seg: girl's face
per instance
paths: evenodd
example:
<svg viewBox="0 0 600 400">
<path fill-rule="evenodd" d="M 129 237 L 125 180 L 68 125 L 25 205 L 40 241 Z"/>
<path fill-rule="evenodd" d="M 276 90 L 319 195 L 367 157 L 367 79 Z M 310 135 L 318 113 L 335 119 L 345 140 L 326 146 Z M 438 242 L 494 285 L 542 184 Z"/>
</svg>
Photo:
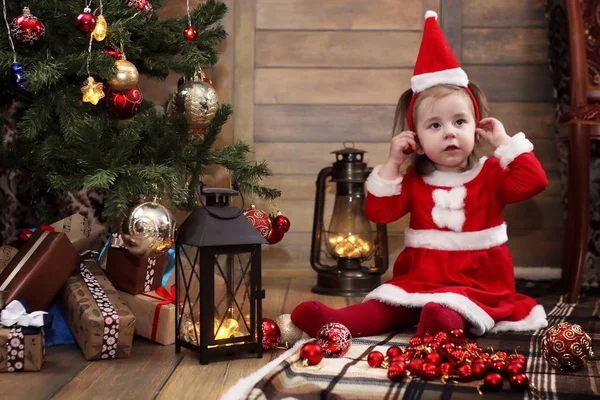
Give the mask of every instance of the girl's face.
<svg viewBox="0 0 600 400">
<path fill-rule="evenodd" d="M 474 148 L 476 123 L 474 119 L 473 106 L 470 99 L 459 93 L 455 93 L 439 98 L 427 98 L 420 103 L 416 111 L 416 131 L 421 147 L 420 152 L 425 153 L 434 164 L 437 170 L 444 171 L 460 171 L 467 166 L 468 158 Z"/>
</svg>

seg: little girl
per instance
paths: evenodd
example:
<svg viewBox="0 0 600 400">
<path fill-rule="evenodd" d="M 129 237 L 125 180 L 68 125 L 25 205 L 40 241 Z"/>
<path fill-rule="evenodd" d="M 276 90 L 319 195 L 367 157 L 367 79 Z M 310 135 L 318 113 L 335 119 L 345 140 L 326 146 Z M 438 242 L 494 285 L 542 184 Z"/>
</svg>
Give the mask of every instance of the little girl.
<svg viewBox="0 0 600 400">
<path fill-rule="evenodd" d="M 485 118 L 485 99 L 480 89 L 470 82 L 453 55 L 439 27 L 436 14 L 428 10 L 422 41 L 409 90 L 402 95 L 397 106 L 389 157 L 385 163 L 374 168 L 366 183 L 368 193 L 364 211 L 370 220 L 379 224 L 390 223 L 411 212 L 410 224 L 405 233 L 405 247 L 394 264 L 393 278 L 368 294 L 363 303 L 336 310 L 317 302 L 304 302 L 297 306 L 290 315 L 293 323 L 314 338 L 323 325 L 329 322 L 338 322 L 346 326 L 354 337 L 382 334 L 393 329 L 417 325 L 417 335 L 431 334 L 456 328 L 467 329 L 477 336 L 488 332 L 536 330 L 547 326 L 546 315 L 542 306 L 529 297 L 516 293 L 512 258 L 507 247 L 507 228 L 501 214 L 506 205 L 528 199 L 545 189 L 548 183 L 545 173 L 532 151 L 534 145 L 520 132 L 510 138 L 501 122 L 493 118 Z M 477 158 L 474 153 L 482 137 L 495 148 L 494 156 Z M 413 162 L 403 175 L 400 168 L 413 150 Z"/>
</svg>

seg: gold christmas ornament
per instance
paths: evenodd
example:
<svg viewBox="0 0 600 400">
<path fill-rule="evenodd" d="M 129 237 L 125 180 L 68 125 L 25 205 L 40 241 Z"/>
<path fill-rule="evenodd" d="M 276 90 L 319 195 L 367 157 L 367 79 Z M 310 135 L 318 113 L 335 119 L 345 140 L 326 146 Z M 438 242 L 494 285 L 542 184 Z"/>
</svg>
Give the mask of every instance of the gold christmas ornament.
<svg viewBox="0 0 600 400">
<path fill-rule="evenodd" d="M 179 86 L 177 92 L 171 101 L 168 106 L 168 115 L 172 115 L 175 113 L 184 115 L 191 130 L 203 129 L 208 127 L 214 118 L 218 107 L 218 97 L 214 88 L 206 82 L 199 80 L 194 80 L 183 83 Z"/>
<path fill-rule="evenodd" d="M 116 70 L 116 75 L 111 78 L 108 82 L 111 89 L 116 92 L 125 92 L 135 87 L 138 83 L 139 73 L 135 65 L 128 61 L 123 59 L 116 61 L 114 65 Z"/>
<path fill-rule="evenodd" d="M 104 40 L 106 36 L 107 32 L 107 24 L 106 20 L 103 15 L 101 15 L 97 17 L 96 27 L 92 33 L 92 35 L 96 41 L 100 41 Z"/>
<path fill-rule="evenodd" d="M 275 323 L 277 324 L 280 329 L 281 337 L 279 345 L 287 348 L 291 347 L 302 338 L 303 334 L 302 330 L 295 326 L 291 320 L 291 314 L 283 314 L 275 319 Z"/>
<path fill-rule="evenodd" d="M 153 202 L 145 202 L 136 206 L 129 212 L 122 225 L 122 238 L 126 245 L 129 252 L 137 256 L 144 257 L 155 257 L 163 255 L 166 251 L 174 245 L 176 227 L 176 223 L 169 210 L 160 204 Z"/>
<path fill-rule="evenodd" d="M 82 100 L 84 102 L 89 102 L 95 105 L 99 102 L 99 100 L 105 97 L 103 90 L 103 82 L 96 83 L 93 77 L 89 76 L 84 84 L 85 84 L 82 88 L 81 86 L 81 91 L 83 95 Z"/>
</svg>

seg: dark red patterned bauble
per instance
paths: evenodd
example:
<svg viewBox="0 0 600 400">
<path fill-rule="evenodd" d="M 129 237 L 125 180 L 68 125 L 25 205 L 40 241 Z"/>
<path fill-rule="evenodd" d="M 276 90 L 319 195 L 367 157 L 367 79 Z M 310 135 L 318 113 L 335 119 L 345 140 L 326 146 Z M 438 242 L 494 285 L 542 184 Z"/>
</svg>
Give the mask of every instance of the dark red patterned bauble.
<svg viewBox="0 0 600 400">
<path fill-rule="evenodd" d="M 543 357 L 552 366 L 557 369 L 577 370 L 583 367 L 593 355 L 590 336 L 578 325 L 567 322 L 562 322 L 553 326 L 547 330 L 542 340 Z"/>
<path fill-rule="evenodd" d="M 438 353 L 433 352 L 431 353 L 426 355 L 425 358 L 425 362 L 435 365 L 436 367 L 440 365 L 442 361 L 442 358 L 440 354 Z"/>
<path fill-rule="evenodd" d="M 384 353 L 382 353 L 378 351 L 374 351 L 370 352 L 367 358 L 367 361 L 370 367 L 376 368 L 380 367 L 385 358 L 383 354 Z"/>
<path fill-rule="evenodd" d="M 386 356 L 390 359 L 403 354 L 403 352 L 401 348 L 397 346 L 392 346 L 388 348 L 386 352 Z"/>
<path fill-rule="evenodd" d="M 317 335 L 317 342 L 323 349 L 325 357 L 340 358 L 346 354 L 351 345 L 352 337 L 348 328 L 341 324 L 333 322 L 335 323 L 329 323 L 323 326 L 319 331 Z"/>
<path fill-rule="evenodd" d="M 452 374 L 453 370 L 453 368 L 452 364 L 448 363 L 443 363 L 439 365 L 438 370 L 440 376 L 447 376 Z"/>
<path fill-rule="evenodd" d="M 134 6 L 138 12 L 141 12 L 148 11 L 152 10 L 152 6 L 149 0 L 129 0 L 127 4 L 129 7 Z"/>
<path fill-rule="evenodd" d="M 110 115 L 118 119 L 122 120 L 131 118 L 139 112 L 142 107 L 143 97 L 140 88 L 136 85 L 135 87 L 125 92 L 115 92 L 108 86 L 106 97 L 107 107 Z"/>
<path fill-rule="evenodd" d="M 421 368 L 420 378 L 426 381 L 432 381 L 436 379 L 438 375 L 437 367 L 435 365 L 428 363 L 423 363 L 422 367 Z"/>
<path fill-rule="evenodd" d="M 445 332 L 439 332 L 434 336 L 434 340 L 439 343 L 442 344 L 446 342 L 449 338 L 449 335 Z"/>
<path fill-rule="evenodd" d="M 423 342 L 422 338 L 418 336 L 413 336 L 409 341 L 408 347 L 415 347 L 421 345 Z"/>
<path fill-rule="evenodd" d="M 262 332 L 263 336 L 262 341 L 262 346 L 264 350 L 271 350 L 276 348 L 281 338 L 281 334 L 279 326 L 275 322 L 274 320 L 267 318 L 262 318 Z"/>
<path fill-rule="evenodd" d="M 456 372 L 459 378 L 459 381 L 464 382 L 471 382 L 473 379 L 472 368 L 469 364 L 464 364 L 459 366 L 456 370 Z"/>
<path fill-rule="evenodd" d="M 487 366 L 483 363 L 473 363 L 471 366 L 472 376 L 473 374 L 473 379 L 480 379 L 484 378 L 487 373 Z"/>
<path fill-rule="evenodd" d="M 499 374 L 495 372 L 492 372 L 485 376 L 483 382 L 483 386 L 485 390 L 490 391 L 498 391 L 502 390 L 503 385 L 504 381 L 503 377 Z"/>
<path fill-rule="evenodd" d="M 529 380 L 526 374 L 522 373 L 521 374 L 517 374 L 510 377 L 509 380 L 510 385 L 512 390 L 515 391 L 521 391 L 528 388 L 529 386 Z"/>
<path fill-rule="evenodd" d="M 408 365 L 408 370 L 410 371 L 411 375 L 415 377 L 419 377 L 422 370 L 423 363 L 422 359 L 415 358 L 410 361 Z"/>
<path fill-rule="evenodd" d="M 272 222 L 273 228 L 276 231 L 282 234 L 284 234 L 288 232 L 290 228 L 291 224 L 289 219 L 283 215 L 276 215 Z"/>
<path fill-rule="evenodd" d="M 309 365 L 317 365 L 322 361 L 323 357 L 323 352 L 321 346 L 314 342 L 310 342 L 303 345 L 300 351 L 300 358 L 304 361 Z"/>
<path fill-rule="evenodd" d="M 392 364 L 388 369 L 388 370 L 387 374 L 389 379 L 394 382 L 400 382 L 406 378 L 407 374 L 406 366 L 403 364 Z"/>
<path fill-rule="evenodd" d="M 192 26 L 188 26 L 184 29 L 183 34 L 184 38 L 188 41 L 194 41 L 196 40 L 198 35 L 198 31 Z"/>
<path fill-rule="evenodd" d="M 25 7 L 22 14 L 15 18 L 10 25 L 10 33 L 13 40 L 18 43 L 25 46 L 32 46 L 45 36 L 45 28 L 40 19 L 30 14 L 29 8 Z"/>
<path fill-rule="evenodd" d="M 457 328 L 456 329 L 452 329 L 449 333 L 450 338 L 453 342 L 457 344 L 461 344 L 464 342 L 465 338 L 465 334 L 463 329 Z"/>
<path fill-rule="evenodd" d="M 97 21 L 95 16 L 89 11 L 84 11 L 77 16 L 76 21 L 76 27 L 81 31 L 86 34 L 91 33 L 95 29 Z"/>
<path fill-rule="evenodd" d="M 247 209 L 243 212 L 246 217 L 249 221 L 259 232 L 263 237 L 267 238 L 269 234 L 272 230 L 271 223 L 268 214 L 264 211 L 255 207 L 253 204 L 251 207 Z"/>
<path fill-rule="evenodd" d="M 495 353 L 493 358 L 503 360 L 508 360 L 508 356 L 506 352 L 500 351 Z"/>
</svg>

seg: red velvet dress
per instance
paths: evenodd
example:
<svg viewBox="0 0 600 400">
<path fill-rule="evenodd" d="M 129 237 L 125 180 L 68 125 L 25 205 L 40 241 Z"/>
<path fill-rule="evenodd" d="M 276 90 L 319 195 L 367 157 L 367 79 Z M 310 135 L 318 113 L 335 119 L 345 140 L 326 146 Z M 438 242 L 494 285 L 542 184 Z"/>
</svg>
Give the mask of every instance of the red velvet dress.
<svg viewBox="0 0 600 400">
<path fill-rule="evenodd" d="M 394 263 L 393 278 L 371 292 L 364 301 L 374 299 L 390 304 L 420 308 L 430 301 L 453 309 L 462 315 L 471 325 L 471 332 L 479 336 L 487 332 L 535 330 L 548 326 L 544 309 L 528 296 L 516 293 L 514 279 L 514 265 L 506 243 L 508 239 L 502 213 L 506 205 L 528 199 L 542 191 L 548 184 L 545 173 L 532 151 L 534 146 L 520 132 L 505 146 L 498 147 L 493 158 L 483 158 L 470 170 L 460 173 L 436 171 L 425 177 L 417 176 L 411 168 L 401 177 L 393 181 L 385 180 L 378 175 L 380 167 L 376 167 L 367 182 L 368 193 L 364 211 L 370 220 L 377 223 L 390 223 L 411 212 L 410 224 L 405 233 L 405 248 Z"/>
</svg>

